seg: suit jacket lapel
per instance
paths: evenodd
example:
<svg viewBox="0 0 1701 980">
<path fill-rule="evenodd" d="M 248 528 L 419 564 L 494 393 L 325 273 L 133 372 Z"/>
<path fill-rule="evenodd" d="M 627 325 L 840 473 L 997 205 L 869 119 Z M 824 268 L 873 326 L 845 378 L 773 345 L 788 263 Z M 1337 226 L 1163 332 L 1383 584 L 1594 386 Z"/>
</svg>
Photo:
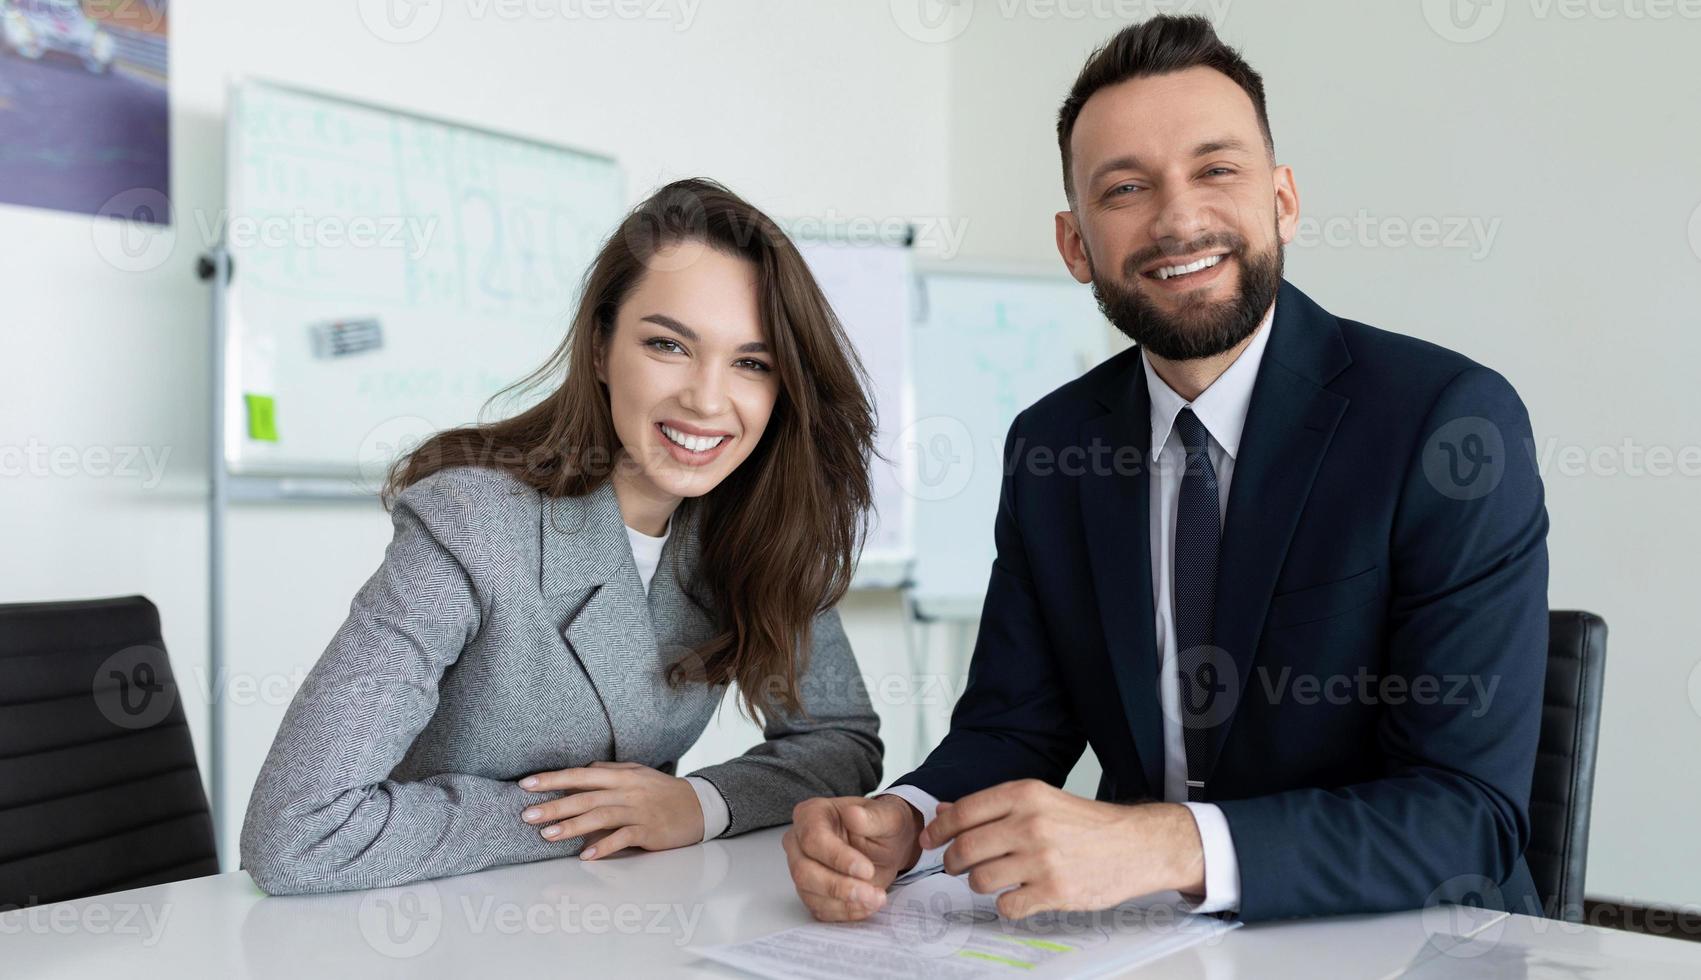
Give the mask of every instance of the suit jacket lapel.
<svg viewBox="0 0 1701 980">
<path fill-rule="evenodd" d="M 546 604 L 602 703 L 614 739 L 614 761 L 638 760 L 648 754 L 647 708 L 655 680 L 651 675 L 658 652 L 647 605 L 611 483 L 606 482 L 585 497 L 546 498 L 542 510 L 541 545 L 541 585 Z"/>
<path fill-rule="evenodd" d="M 1215 644 L 1232 658 L 1238 673 L 1235 706 L 1246 694 L 1263 624 L 1282 564 L 1319 467 L 1350 400 L 1323 387 L 1352 362 L 1335 319 L 1285 280 L 1278 294 L 1273 331 L 1258 372 L 1230 488 L 1220 554 L 1215 612 Z M 1209 772 L 1219 757 L 1236 713 L 1232 712 L 1211 730 Z"/>
<path fill-rule="evenodd" d="M 1084 423 L 1080 441 L 1092 460 L 1095 446 L 1108 447 L 1111 461 L 1127 446 L 1138 450 L 1140 464 L 1130 469 L 1113 464 L 1107 472 L 1091 466 L 1080 484 L 1082 512 L 1093 582 L 1109 657 L 1149 794 L 1162 795 L 1164 751 L 1151 580 L 1149 517 L 1150 497 L 1148 472 L 1150 445 L 1149 399 L 1137 349 L 1125 353 L 1126 367 L 1110 374 L 1109 382 L 1098 394 L 1107 412 Z"/>
<path fill-rule="evenodd" d="M 708 597 L 691 593 L 700 550 L 699 517 L 691 501 L 687 501 L 676 511 L 668 540 L 649 590 L 648 608 L 658 648 L 658 662 L 664 667 L 684 660 L 687 677 L 700 674 L 701 664 L 688 658 L 714 635 L 716 628 L 709 610 Z M 679 697 L 707 689 L 693 682 L 680 690 Z"/>
</svg>

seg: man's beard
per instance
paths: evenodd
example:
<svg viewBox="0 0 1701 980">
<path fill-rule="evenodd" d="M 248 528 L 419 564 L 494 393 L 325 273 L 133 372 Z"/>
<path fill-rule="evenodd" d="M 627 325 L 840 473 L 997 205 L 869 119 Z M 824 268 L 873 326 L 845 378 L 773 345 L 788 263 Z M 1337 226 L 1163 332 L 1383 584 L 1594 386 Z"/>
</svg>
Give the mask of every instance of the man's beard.
<svg viewBox="0 0 1701 980">
<path fill-rule="evenodd" d="M 1253 333 L 1273 302 L 1282 277 L 1284 257 L 1280 237 L 1266 253 L 1249 254 L 1244 239 L 1232 233 L 1207 235 L 1176 255 L 1189 255 L 1215 247 L 1229 247 L 1225 260 L 1231 256 L 1240 264 L 1240 281 L 1236 296 L 1211 303 L 1200 292 L 1180 294 L 1180 309 L 1172 315 L 1159 308 L 1137 285 L 1141 267 L 1162 256 L 1146 251 L 1129 257 L 1120 280 L 1102 277 L 1089 258 L 1094 294 L 1104 315 L 1118 329 L 1152 354 L 1170 360 L 1188 360 L 1214 356 L 1232 349 Z"/>
</svg>

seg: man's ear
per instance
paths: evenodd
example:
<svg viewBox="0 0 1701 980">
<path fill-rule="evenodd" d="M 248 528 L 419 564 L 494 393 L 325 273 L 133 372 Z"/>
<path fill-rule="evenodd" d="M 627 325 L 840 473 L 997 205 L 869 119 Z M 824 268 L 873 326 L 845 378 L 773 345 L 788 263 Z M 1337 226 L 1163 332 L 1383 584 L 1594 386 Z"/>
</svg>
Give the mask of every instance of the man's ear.
<svg viewBox="0 0 1701 980">
<path fill-rule="evenodd" d="M 1056 243 L 1059 253 L 1070 273 L 1078 282 L 1085 284 L 1092 281 L 1091 267 L 1076 215 L 1070 210 L 1056 212 L 1055 219 Z"/>
<path fill-rule="evenodd" d="M 1281 241 L 1284 245 L 1291 243 L 1296 236 L 1299 211 L 1299 197 L 1293 172 L 1291 166 L 1283 165 L 1275 168 L 1273 173 L 1276 211 L 1277 230 Z"/>
</svg>

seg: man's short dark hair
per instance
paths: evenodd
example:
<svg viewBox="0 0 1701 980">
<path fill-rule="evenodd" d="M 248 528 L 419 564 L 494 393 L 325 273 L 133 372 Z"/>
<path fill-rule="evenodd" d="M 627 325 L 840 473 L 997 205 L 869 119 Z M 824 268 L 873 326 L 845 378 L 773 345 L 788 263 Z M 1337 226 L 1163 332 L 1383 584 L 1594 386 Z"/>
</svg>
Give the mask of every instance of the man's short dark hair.
<svg viewBox="0 0 1701 980">
<path fill-rule="evenodd" d="M 1172 73 L 1195 67 L 1208 67 L 1225 74 L 1244 90 L 1253 104 L 1267 150 L 1273 161 L 1274 151 L 1261 76 L 1244 61 L 1236 50 L 1220 40 L 1209 20 L 1199 15 L 1176 16 L 1160 15 L 1122 29 L 1089 57 L 1060 108 L 1057 125 L 1065 190 L 1072 204 L 1075 194 L 1071 174 L 1071 137 L 1078 115 L 1091 96 L 1099 90 L 1135 78 Z"/>
</svg>

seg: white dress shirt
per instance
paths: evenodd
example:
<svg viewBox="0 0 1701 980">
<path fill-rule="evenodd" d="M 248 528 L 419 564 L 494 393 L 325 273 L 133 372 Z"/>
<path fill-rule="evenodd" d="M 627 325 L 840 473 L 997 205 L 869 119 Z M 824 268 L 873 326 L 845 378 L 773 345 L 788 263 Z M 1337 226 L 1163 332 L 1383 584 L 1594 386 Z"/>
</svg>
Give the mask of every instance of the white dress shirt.
<svg viewBox="0 0 1701 980">
<path fill-rule="evenodd" d="M 1141 360 L 1149 395 L 1152 454 L 1149 467 L 1151 568 L 1164 738 L 1164 800 L 1184 804 L 1193 815 L 1201 839 L 1205 866 L 1205 895 L 1189 907 L 1198 912 L 1231 911 L 1239 907 L 1240 888 L 1238 860 L 1225 816 L 1215 804 L 1187 802 L 1187 768 L 1176 657 L 1178 653 L 1174 618 L 1173 563 L 1177 505 L 1186 451 L 1172 430 L 1176 416 L 1190 406 L 1209 434 L 1208 454 L 1219 482 L 1219 520 L 1225 515 L 1235 462 L 1257 375 L 1273 324 L 1274 303 L 1238 358 L 1190 404 L 1159 377 L 1143 352 Z M 920 812 L 925 823 L 933 822 L 939 801 L 916 786 L 899 784 L 884 792 L 904 799 Z M 905 879 L 939 869 L 944 846 L 926 851 Z"/>
<path fill-rule="evenodd" d="M 730 824 L 730 811 L 724 799 L 712 783 L 699 777 L 687 776 L 686 780 L 695 792 L 703 815 L 704 831 L 703 841 L 720 836 Z M 639 576 L 646 593 L 649 589 L 671 529 L 671 520 L 661 536 L 648 536 L 626 526 L 626 530 Z"/>
</svg>

